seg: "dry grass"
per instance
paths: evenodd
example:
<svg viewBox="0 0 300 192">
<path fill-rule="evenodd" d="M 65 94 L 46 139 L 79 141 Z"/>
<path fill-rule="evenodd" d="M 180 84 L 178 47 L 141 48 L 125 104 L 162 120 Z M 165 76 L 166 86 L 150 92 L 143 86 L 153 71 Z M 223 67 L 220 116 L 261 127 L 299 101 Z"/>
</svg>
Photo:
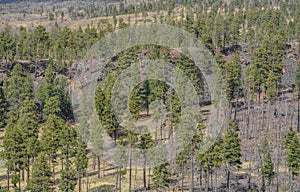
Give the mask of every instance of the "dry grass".
<svg viewBox="0 0 300 192">
<path fill-rule="evenodd" d="M 46 19 L 45 20 L 45 15 L 40 16 L 36 14 L 32 14 L 26 18 L 22 19 L 13 14 L 8 14 L 10 15 L 5 15 L 5 19 L 7 17 L 17 18 L 14 20 L 10 20 L 6 21 L 2 17 L 2 21 L 0 26 L 0 30 L 5 27 L 5 23 L 11 26 L 13 30 L 15 30 L 22 26 L 29 29 L 32 29 L 39 25 L 43 25 L 44 26 L 49 30 L 55 26 L 55 21 L 50 21 Z M 57 22 L 60 27 L 69 27 L 72 29 L 78 29 L 79 27 L 83 28 L 83 29 L 87 27 L 87 25 L 97 28 L 99 21 L 104 20 L 106 20 L 113 24 L 113 16 L 109 16 L 107 17 L 100 17 L 85 19 L 72 20 L 68 17 L 67 17 L 62 21 L 59 19 L 57 19 Z M 121 17 L 127 24 L 129 15 L 131 19 L 131 24 L 134 24 L 137 20 L 137 24 L 140 24 L 144 23 L 144 19 L 147 23 L 149 22 L 153 22 L 154 20 L 154 15 L 158 13 L 154 12 L 149 12 L 147 16 L 144 18 L 141 13 L 134 15 L 136 14 L 120 15 L 116 16 L 118 22 Z M 166 12 L 161 11 L 160 14 L 165 15 L 166 15 Z M 159 20 L 159 16 L 157 16 L 158 21 Z"/>
</svg>

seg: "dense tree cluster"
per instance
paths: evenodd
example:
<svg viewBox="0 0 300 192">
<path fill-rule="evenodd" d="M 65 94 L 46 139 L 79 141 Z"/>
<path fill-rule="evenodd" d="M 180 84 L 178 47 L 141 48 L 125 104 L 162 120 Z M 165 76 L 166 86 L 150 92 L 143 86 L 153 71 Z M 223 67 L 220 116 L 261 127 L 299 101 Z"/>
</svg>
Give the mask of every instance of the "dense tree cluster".
<svg viewBox="0 0 300 192">
<path fill-rule="evenodd" d="M 66 109 L 70 106 L 66 90 L 65 83 L 54 76 L 53 66 L 49 65 L 47 69 L 43 84 L 39 88 L 38 94 L 36 97 L 33 88 L 32 74 L 26 73 L 21 64 L 15 64 L 9 77 L 7 77 L 4 83 L 4 93 L 2 97 L 5 101 L 7 109 L 5 113 L 6 120 L 1 122 L 5 128 L 5 133 L 3 141 L 4 150 L 1 155 L 6 162 L 8 176 L 7 180 L 9 189 L 11 187 L 10 180 L 15 192 L 21 190 L 20 183 L 26 180 L 27 185 L 26 189 L 33 191 L 53 191 L 54 173 L 58 160 L 62 161 L 61 162 L 60 190 L 65 191 L 73 191 L 76 185 L 76 179 L 82 175 L 87 166 L 87 150 L 85 145 L 81 140 L 77 129 L 72 123 L 72 116 L 71 109 Z M 24 174 L 26 171 L 26 179 Z"/>
<path fill-rule="evenodd" d="M 206 82 L 201 72 L 190 58 L 171 48 L 155 45 L 142 45 L 132 47 L 119 53 L 107 63 L 95 93 L 96 110 L 102 125 L 89 132 L 94 148 L 91 153 L 94 170 L 97 164 L 97 179 L 101 179 L 101 169 L 104 173 L 103 148 L 102 127 L 118 145 L 115 158 L 115 189 L 121 191 L 128 175 L 128 191 L 133 191 L 135 187 L 132 180 L 138 176 L 134 175 L 135 148 L 141 149 L 143 157 L 142 178 L 143 188 L 163 191 L 175 186 L 183 190 L 193 191 L 197 189 L 208 191 L 230 190 L 247 190 L 256 189 L 261 191 L 278 189 L 280 184 L 278 180 L 288 174 L 288 187 L 290 191 L 297 191 L 295 181 L 299 178 L 300 164 L 300 147 L 298 135 L 293 126 L 281 136 L 282 130 L 278 131 L 274 122 L 278 118 L 279 103 L 286 91 L 281 84 L 284 68 L 282 61 L 289 55 L 288 51 L 294 51 L 300 30 L 300 5 L 294 2 L 277 0 L 269 1 L 206 1 L 174 0 L 165 2 L 160 0 L 155 2 L 107 4 L 103 7 L 93 3 L 82 10 L 69 6 L 68 13 L 73 19 L 112 16 L 112 23 L 107 19 L 102 19 L 95 25 L 91 24 L 75 29 L 56 26 L 47 30 L 45 26 L 38 25 L 32 30 L 22 27 L 15 32 L 8 24 L 0 33 L 0 58 L 3 81 L 0 87 L 0 128 L 4 129 L 3 148 L 1 155 L 7 169 L 7 187 L 16 191 L 24 190 L 37 191 L 67 191 L 82 190 L 82 179 L 86 176 L 87 190 L 89 186 L 88 161 L 87 155 L 90 148 L 82 139 L 75 122 L 71 103 L 69 83 L 73 81 L 73 64 L 82 59 L 89 48 L 108 33 L 133 24 L 130 20 L 135 18 L 135 24 L 139 24 L 137 19 L 141 12 L 143 22 L 148 22 L 148 13 L 152 14 L 151 22 L 166 24 L 182 28 L 201 40 L 212 54 L 220 69 L 226 91 L 228 103 L 226 107 L 227 120 L 216 140 L 204 154 L 200 149 L 206 135 L 206 116 L 200 116 L 198 125 L 191 140 L 186 141 L 182 150 L 177 152 L 176 158 L 148 169 L 147 165 L 149 158 L 164 158 L 164 154 L 152 155 L 147 154 L 148 149 L 161 145 L 172 139 L 176 133 L 180 120 L 185 119 L 184 126 L 190 127 L 189 114 L 182 114 L 180 98 L 173 88 L 160 80 L 148 80 L 143 78 L 143 68 L 147 60 L 160 59 L 166 60 L 179 69 L 190 79 L 199 94 L 208 97 Z M 121 71 L 138 62 L 141 81 L 130 94 L 128 105 L 132 118 L 120 125 L 110 103 L 113 87 Z M 264 137 L 260 142 L 255 170 L 252 170 L 253 159 L 243 156 L 243 144 L 241 138 L 251 141 L 250 124 L 250 111 L 258 105 L 263 121 L 255 130 L 261 130 Z M 133 131 L 135 121 L 152 118 L 155 123 L 155 132 L 138 134 Z M 300 66 L 299 61 L 299 41 L 298 52 L 289 57 L 298 60 L 291 102 L 300 100 L 294 95 L 299 89 Z M 241 189 L 238 177 L 241 169 L 245 170 L 248 165 L 246 176 L 248 178 L 247 189 Z M 59 14 L 49 11 L 49 20 L 66 17 L 64 11 Z M 274 141 L 268 135 L 274 129 L 276 133 Z M 126 108 L 127 103 L 120 102 L 119 107 Z M 284 154 L 278 155 L 278 148 L 284 149 Z M 259 181 L 252 181 L 252 177 L 257 177 Z M 120 14 L 128 16 L 126 21 Z M 263 122 L 268 114 L 268 122 Z M 206 104 L 203 100 L 198 106 Z"/>
</svg>

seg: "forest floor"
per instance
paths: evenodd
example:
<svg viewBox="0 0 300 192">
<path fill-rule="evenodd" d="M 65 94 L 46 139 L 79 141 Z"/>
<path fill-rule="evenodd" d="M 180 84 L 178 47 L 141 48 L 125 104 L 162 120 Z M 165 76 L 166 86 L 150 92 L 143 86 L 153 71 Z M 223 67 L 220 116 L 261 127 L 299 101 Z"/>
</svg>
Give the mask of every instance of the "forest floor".
<svg viewBox="0 0 300 192">
<path fill-rule="evenodd" d="M 67 16 L 63 19 L 57 19 L 57 21 L 52 21 L 45 19 L 46 15 L 32 14 L 26 18 L 20 19 L 18 14 L 9 14 L 0 16 L 1 23 L 0 28 L 1 31 L 7 23 L 13 30 L 18 30 L 22 26 L 28 29 L 34 29 L 36 26 L 41 25 L 45 27 L 45 28 L 49 30 L 53 28 L 57 22 L 60 27 L 68 27 L 72 29 L 78 29 L 80 26 L 83 30 L 88 26 L 98 28 L 98 23 L 107 20 L 111 25 L 113 22 L 113 16 L 107 16 L 91 18 L 86 18 L 73 20 Z M 160 11 L 159 13 L 155 12 L 147 12 L 147 16 L 143 17 L 141 13 L 135 14 L 117 15 L 116 18 L 118 22 L 120 18 L 124 20 L 124 22 L 128 23 L 128 19 L 130 16 L 130 22 L 133 24 L 137 22 L 137 24 L 150 23 L 154 23 L 154 15 L 156 15 L 159 23 L 160 15 L 166 16 L 168 12 L 164 11 Z M 4 18 L 10 18 L 9 20 Z M 14 17 L 16 19 L 10 19 Z"/>
</svg>

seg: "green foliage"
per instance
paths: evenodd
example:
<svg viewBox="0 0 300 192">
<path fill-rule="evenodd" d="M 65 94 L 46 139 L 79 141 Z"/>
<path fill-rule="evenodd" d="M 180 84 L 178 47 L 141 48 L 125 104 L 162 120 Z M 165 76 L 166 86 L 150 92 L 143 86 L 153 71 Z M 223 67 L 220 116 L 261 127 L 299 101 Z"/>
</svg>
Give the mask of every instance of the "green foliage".
<svg viewBox="0 0 300 192">
<path fill-rule="evenodd" d="M 12 179 L 12 183 L 17 190 L 17 184 L 20 180 L 20 176 L 19 172 L 28 166 L 27 158 L 32 155 L 36 155 L 37 151 L 38 144 L 37 139 L 37 116 L 36 111 L 35 104 L 33 100 L 33 85 L 31 79 L 24 72 L 22 66 L 16 63 L 10 77 L 5 81 L 5 91 L 9 107 L 8 109 L 9 111 L 7 115 L 7 124 L 5 128 L 5 133 L 3 143 L 4 150 L 2 154 L 6 162 L 9 171 L 13 171 Z"/>
<path fill-rule="evenodd" d="M 31 78 L 23 71 L 23 69 L 22 65 L 18 64 L 16 64 L 13 69 L 9 78 L 5 80 L 4 85 L 4 92 L 7 99 L 9 109 L 9 113 L 16 113 L 21 106 L 24 100 L 27 99 L 33 99 L 34 94 L 33 93 L 33 86 Z"/>
<path fill-rule="evenodd" d="M 70 124 L 65 123 L 62 128 L 63 129 L 58 130 L 59 138 L 59 149 L 60 151 L 62 156 L 61 157 L 62 160 L 67 159 L 68 161 L 68 159 L 76 154 L 77 139 L 78 135 L 77 131 L 74 127 L 69 125 Z"/>
<path fill-rule="evenodd" d="M 152 178 L 154 186 L 160 191 L 163 191 L 169 186 L 170 182 L 171 173 L 169 169 L 168 170 L 169 163 L 163 163 L 159 165 L 155 167 L 154 166 Z"/>
<path fill-rule="evenodd" d="M 6 103 L 4 92 L 2 87 L 0 87 L 0 128 L 2 128 L 5 124 L 6 108 L 7 108 Z"/>
<path fill-rule="evenodd" d="M 297 134 L 291 127 L 288 133 L 286 134 L 284 142 L 285 144 L 285 149 L 287 154 L 286 161 L 289 168 L 293 176 L 294 177 L 298 175 L 299 174 L 300 166 L 300 144 L 298 139 Z"/>
<path fill-rule="evenodd" d="M 274 169 L 274 163 L 272 161 L 270 154 L 270 152 L 268 151 L 264 159 L 264 163 L 262 168 L 261 170 L 262 174 L 266 179 L 267 177 L 268 183 L 270 185 L 273 178 L 275 174 Z"/>
<path fill-rule="evenodd" d="M 208 170 L 211 168 L 217 168 L 221 167 L 224 162 L 223 151 L 223 141 L 221 137 L 218 137 L 216 141 L 214 143 L 204 154 L 199 151 L 198 152 L 196 160 L 199 165 L 201 165 L 204 171 Z"/>
<path fill-rule="evenodd" d="M 50 63 L 45 71 L 45 76 L 43 80 L 43 84 L 38 88 L 38 96 L 37 94 L 38 100 L 42 103 L 40 104 L 45 105 L 48 99 L 55 94 L 54 86 L 55 78 L 54 69 L 51 63 Z"/>
<path fill-rule="evenodd" d="M 60 174 L 61 174 L 59 187 L 60 191 L 64 191 L 66 192 L 70 191 L 70 192 L 75 190 L 76 183 L 76 171 L 72 169 L 69 168 L 71 166 L 71 162 L 67 160 L 65 164 L 66 167 L 67 165 L 67 168 L 65 169 L 60 170 Z"/>
<path fill-rule="evenodd" d="M 236 52 L 232 60 L 232 62 L 228 62 L 222 61 L 222 58 L 220 58 L 216 61 L 218 62 L 221 69 L 222 74 L 225 82 L 226 88 L 226 92 L 228 100 L 230 101 L 236 97 L 238 96 L 240 85 L 241 87 L 241 63 L 240 58 L 238 53 Z"/>
<path fill-rule="evenodd" d="M 18 171 L 20 171 L 23 167 L 25 163 L 25 153 L 24 138 L 22 135 L 22 131 L 19 126 L 17 126 L 12 122 L 8 122 L 5 129 L 6 129 L 3 142 L 3 147 L 4 149 L 3 156 L 6 161 L 6 165 L 8 166 L 9 170 Z"/>
<path fill-rule="evenodd" d="M 296 85 L 300 91 L 300 60 L 297 65 L 297 69 L 295 75 L 295 81 Z"/>
<path fill-rule="evenodd" d="M 47 107 L 46 104 L 48 102 L 53 102 L 53 100 L 49 101 L 51 97 L 58 97 L 55 100 L 56 103 L 53 105 L 59 107 L 59 110 L 58 108 L 54 109 L 57 110 L 55 113 L 60 116 L 64 119 L 67 120 L 73 120 L 73 117 L 74 118 L 70 99 L 69 94 L 67 88 L 68 84 L 65 78 L 56 78 L 52 64 L 49 64 L 45 72 L 45 77 L 42 85 L 39 87 L 38 92 L 38 99 L 41 103 L 43 107 L 49 108 L 53 104 L 49 103 Z M 45 111 L 45 115 L 47 115 L 47 113 L 53 113 L 55 112 L 47 111 L 48 110 L 55 110 L 53 109 L 46 109 Z"/>
<path fill-rule="evenodd" d="M 56 153 L 57 149 L 60 145 L 60 140 L 61 130 L 64 130 L 66 127 L 65 123 L 61 117 L 57 115 L 60 111 L 58 104 L 58 98 L 56 97 L 51 97 L 46 104 L 44 110 L 44 114 L 46 114 L 45 120 L 47 120 L 42 124 L 41 131 L 42 129 L 41 146 L 42 148 L 45 153 L 53 157 Z"/>
<path fill-rule="evenodd" d="M 4 58 L 3 59 L 5 62 L 7 66 L 9 64 L 7 63 L 13 61 L 14 56 L 16 52 L 16 43 L 14 37 L 13 33 L 12 35 L 11 27 L 6 24 L 3 31 L 0 32 L 0 58 Z"/>
<path fill-rule="evenodd" d="M 48 163 L 49 157 L 44 153 L 40 153 L 37 158 L 36 158 L 32 168 L 32 174 L 30 179 L 26 188 L 27 190 L 31 190 L 33 192 L 49 192 L 53 191 L 53 186 L 52 188 L 53 182 L 51 179 L 52 174 L 54 174 L 51 171 L 50 166 Z"/>
<path fill-rule="evenodd" d="M 96 90 L 95 97 L 96 109 L 99 116 L 100 121 L 104 128 L 107 132 L 112 138 L 116 139 L 116 132 L 117 128 L 119 125 L 117 120 L 113 113 L 113 110 L 111 109 L 110 100 L 110 95 L 107 93 L 105 93 L 109 95 L 105 95 L 105 94 L 104 90 L 103 92 L 100 86 L 98 86 Z"/>
<path fill-rule="evenodd" d="M 241 163 L 241 152 L 240 139 L 238 133 L 239 129 L 238 124 L 237 122 L 229 122 L 228 124 L 228 128 L 224 136 L 223 143 L 223 153 L 224 161 L 230 165 L 231 166 L 240 167 Z"/>
<path fill-rule="evenodd" d="M 85 175 L 87 171 L 88 161 L 87 155 L 88 151 L 87 150 L 87 145 L 80 139 L 82 138 L 78 138 L 77 141 L 76 151 L 75 156 L 75 162 L 76 170 L 78 175 Z"/>
<path fill-rule="evenodd" d="M 20 129 L 23 143 L 24 146 L 23 151 L 24 158 L 28 158 L 27 159 L 35 157 L 38 153 L 40 149 L 40 145 L 38 139 L 39 130 L 38 127 L 38 121 L 37 108 L 33 100 L 27 99 L 29 100 L 24 100 L 23 105 L 20 109 L 20 114 L 19 118 L 16 123 L 16 126 Z M 24 167 L 28 168 L 28 162 L 27 160 L 24 166 Z"/>
<path fill-rule="evenodd" d="M 140 137 L 140 141 L 139 148 L 143 150 L 149 149 L 150 148 L 154 146 L 153 140 L 152 139 L 152 135 L 151 137 L 150 133 L 146 133 L 148 134 L 142 134 Z"/>
<path fill-rule="evenodd" d="M 60 117 L 61 113 L 61 110 L 59 106 L 60 105 L 59 101 L 59 97 L 57 96 L 52 96 L 54 97 L 50 97 L 47 101 L 44 107 L 43 111 L 44 115 L 44 119 L 47 119 L 49 115 L 54 115 L 58 117 Z"/>
<path fill-rule="evenodd" d="M 247 75 L 250 80 L 252 86 L 252 90 L 256 92 L 261 93 L 265 89 L 267 90 L 268 98 L 272 102 L 274 95 L 274 89 L 277 88 L 282 76 L 283 67 L 281 61 L 283 60 L 286 49 L 286 35 L 284 31 L 280 30 L 275 34 L 273 29 L 274 25 L 272 24 L 267 24 L 267 31 L 263 42 L 261 46 L 255 49 L 253 58 L 251 66 L 247 70 Z"/>
<path fill-rule="evenodd" d="M 46 28 L 44 26 L 38 25 L 34 30 L 33 34 L 34 48 L 35 46 L 34 56 L 36 57 L 35 59 L 37 60 L 41 58 L 46 56 L 48 47 L 49 45 L 49 34 L 50 33 L 46 32 Z"/>
</svg>

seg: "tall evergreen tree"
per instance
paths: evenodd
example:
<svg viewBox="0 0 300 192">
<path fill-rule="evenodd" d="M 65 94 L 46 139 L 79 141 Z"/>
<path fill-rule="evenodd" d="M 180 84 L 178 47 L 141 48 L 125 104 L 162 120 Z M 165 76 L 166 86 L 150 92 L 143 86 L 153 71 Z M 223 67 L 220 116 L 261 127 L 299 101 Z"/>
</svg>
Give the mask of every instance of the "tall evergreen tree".
<svg viewBox="0 0 300 192">
<path fill-rule="evenodd" d="M 32 175 L 30 179 L 26 188 L 26 189 L 31 191 L 34 192 L 49 192 L 53 191 L 53 182 L 51 178 L 52 174 L 49 163 L 48 164 L 49 157 L 43 152 L 39 154 L 35 161 L 33 165 L 32 171 Z"/>
<path fill-rule="evenodd" d="M 58 97 L 51 97 L 45 105 L 43 112 L 44 112 L 44 117 L 45 121 L 42 125 L 41 130 L 42 130 L 41 143 L 41 147 L 44 152 L 48 155 L 50 156 L 50 160 L 52 161 L 56 158 L 57 150 L 60 145 L 59 146 L 60 138 L 60 131 L 64 129 L 65 123 L 61 117 L 59 116 L 60 112 Z"/>
<path fill-rule="evenodd" d="M 38 135 L 39 134 L 38 123 L 37 108 L 33 100 L 29 99 L 25 100 L 24 99 L 23 106 L 19 109 L 20 116 L 16 124 L 21 131 L 23 139 L 24 151 L 24 153 L 26 160 L 24 167 L 27 171 L 27 179 L 29 178 L 30 166 L 30 159 L 36 157 L 39 150 L 39 146 Z"/>
<path fill-rule="evenodd" d="M 231 167 L 235 167 L 239 168 L 242 163 L 241 160 L 241 152 L 240 139 L 238 133 L 239 129 L 238 125 L 239 126 L 237 122 L 229 122 L 228 124 L 228 128 L 224 136 L 223 143 L 223 147 L 224 153 L 223 151 L 224 160 L 226 164 L 227 168 L 227 190 L 230 190 L 230 169 Z"/>
<path fill-rule="evenodd" d="M 73 163 L 69 160 L 66 160 L 65 164 L 66 168 L 60 170 L 60 175 L 61 173 L 59 187 L 60 191 L 69 192 L 71 192 L 75 190 L 76 182 L 76 172 L 75 170 L 71 168 L 72 164 Z"/>
<path fill-rule="evenodd" d="M 5 80 L 4 85 L 4 91 L 8 105 L 9 109 L 9 113 L 12 113 L 17 116 L 19 115 L 17 113 L 18 111 L 22 105 L 23 101 L 26 99 L 33 99 L 34 96 L 33 91 L 33 84 L 31 79 L 23 70 L 23 69 L 22 65 L 18 64 L 16 64 L 13 69 L 9 78 Z"/>
<path fill-rule="evenodd" d="M 298 139 L 297 134 L 291 127 L 290 129 L 287 133 L 284 140 L 286 152 L 287 154 L 286 161 L 289 168 L 289 170 L 293 178 L 294 178 L 299 174 L 300 168 L 300 144 Z"/>
<path fill-rule="evenodd" d="M 54 69 L 52 64 L 51 62 L 53 61 L 50 61 L 50 63 L 46 69 L 45 72 L 45 76 L 43 80 L 43 84 L 39 87 L 37 93 L 37 97 L 39 101 L 44 106 L 49 98 L 55 94 L 55 78 Z"/>
<path fill-rule="evenodd" d="M 76 152 L 77 140 L 77 132 L 74 127 L 71 126 L 65 123 L 62 128 L 59 132 L 59 147 L 61 154 L 60 158 L 62 167 L 60 171 L 61 175 L 60 180 L 59 187 L 61 191 L 74 191 L 76 184 L 76 171 L 74 165 L 74 164 L 71 158 L 75 156 Z"/>
<path fill-rule="evenodd" d="M 88 161 L 87 154 L 87 146 L 84 142 L 79 136 L 77 139 L 77 142 L 75 156 L 75 164 L 77 173 L 78 183 L 79 190 L 77 191 L 81 192 L 81 180 L 82 176 L 86 174 L 87 172 Z"/>
<path fill-rule="evenodd" d="M 1 129 L 4 125 L 5 127 L 5 123 L 6 109 L 7 108 L 4 92 L 2 86 L 0 88 L 0 127 Z"/>
<path fill-rule="evenodd" d="M 17 185 L 19 181 L 20 183 L 20 172 L 24 167 L 25 162 L 26 164 L 25 153 L 24 155 L 25 149 L 24 142 L 24 138 L 22 135 L 22 131 L 20 127 L 16 126 L 14 121 L 11 118 L 5 128 L 5 134 L 3 142 L 3 147 L 4 149 L 3 156 L 6 161 L 6 165 L 8 168 L 8 174 L 13 173 L 12 178 L 12 183 L 14 188 L 14 192 L 18 190 Z M 8 179 L 9 181 L 9 177 L 8 175 Z"/>
<path fill-rule="evenodd" d="M 8 104 L 7 123 L 3 142 L 4 150 L 3 154 L 5 159 L 7 160 L 8 174 L 12 171 L 13 172 L 12 181 L 15 192 L 17 189 L 17 182 L 20 186 L 20 171 L 24 169 L 27 163 L 27 152 L 25 140 L 29 141 L 24 136 L 23 129 L 23 125 L 28 123 L 23 122 L 28 119 L 25 116 L 26 110 L 24 110 L 25 104 L 28 104 L 24 101 L 28 99 L 33 99 L 33 86 L 30 76 L 29 78 L 25 72 L 20 64 L 16 64 L 14 67 L 10 77 L 6 79 L 4 83 L 6 99 Z M 29 124 L 28 127 L 32 127 Z M 20 118 L 22 115 L 22 119 Z M 8 181 L 9 184 L 9 178 Z"/>
<path fill-rule="evenodd" d="M 163 163 L 159 165 L 155 167 L 154 166 L 153 173 L 152 177 L 153 183 L 155 187 L 158 191 L 164 191 L 169 187 L 171 174 L 170 170 L 168 169 L 169 163 Z"/>
<path fill-rule="evenodd" d="M 140 139 L 140 143 L 139 148 L 142 149 L 143 154 L 144 158 L 143 175 L 143 181 L 144 187 L 146 190 L 146 163 L 147 161 L 145 151 L 146 150 L 154 146 L 154 144 L 152 138 L 150 134 L 145 134 L 141 135 Z"/>
<path fill-rule="evenodd" d="M 269 151 L 268 151 L 264 159 L 264 163 L 262 169 L 261 169 L 263 177 L 265 177 L 267 179 L 268 183 L 268 185 L 270 185 L 273 178 L 275 174 L 274 169 L 274 165 L 271 158 L 270 153 Z"/>
</svg>

